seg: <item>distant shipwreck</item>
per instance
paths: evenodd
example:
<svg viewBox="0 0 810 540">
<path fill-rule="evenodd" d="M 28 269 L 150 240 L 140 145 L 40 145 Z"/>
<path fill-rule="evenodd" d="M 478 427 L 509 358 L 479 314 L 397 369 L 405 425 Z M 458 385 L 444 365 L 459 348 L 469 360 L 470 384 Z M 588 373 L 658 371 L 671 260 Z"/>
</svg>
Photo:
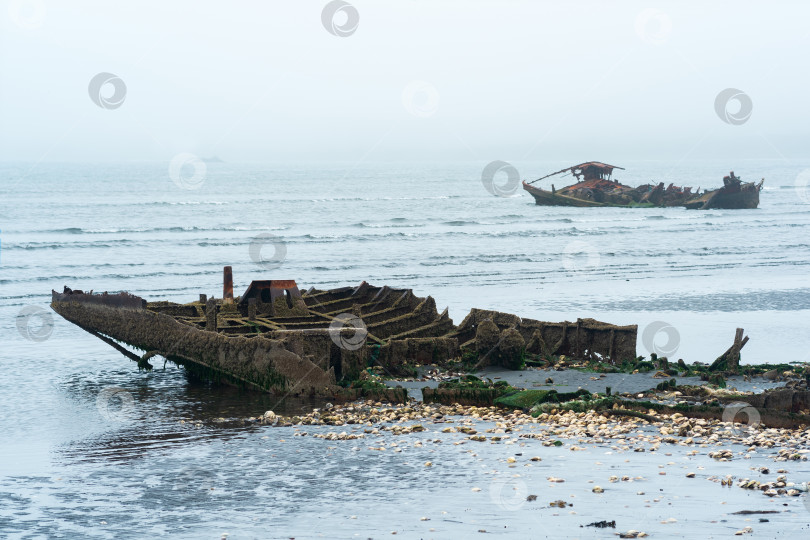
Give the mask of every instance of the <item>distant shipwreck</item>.
<svg viewBox="0 0 810 540">
<path fill-rule="evenodd" d="M 748 209 L 757 208 L 764 179 L 757 183 L 749 182 L 745 183 L 732 172 L 724 178 L 724 186 L 718 189 L 692 193 L 691 187 L 682 187 L 671 184 L 665 187 L 663 182 L 656 184 L 647 184 L 635 188 L 624 185 L 611 178 L 614 169 L 625 170 L 620 167 L 599 162 L 592 161 L 565 168 L 530 182 L 523 182 L 523 188 L 534 197 L 537 205 L 552 206 L 596 207 L 684 207 L 688 209 Z M 531 185 L 552 176 L 570 173 L 577 179 L 576 183 L 557 190 L 552 183 L 550 191 Z"/>
<path fill-rule="evenodd" d="M 398 399 L 391 393 L 404 390 L 364 384 L 367 367 L 380 366 L 391 375 L 408 374 L 417 365 L 457 362 L 480 367 L 495 364 L 518 369 L 528 354 L 537 357 L 554 355 L 616 363 L 636 358 L 637 326 L 617 326 L 583 318 L 573 322 L 543 322 L 501 312 L 473 309 L 457 327 L 446 312 L 438 313 L 433 297 L 419 298 L 409 289 L 370 286 L 366 281 L 355 287 L 301 291 L 293 280 L 254 280 L 241 297 L 234 298 L 231 267 L 225 267 L 223 299 L 208 298 L 202 293 L 197 301 L 181 304 L 164 301 L 151 302 L 127 293 L 95 294 L 67 288 L 61 293 L 53 291 L 51 307 L 61 316 L 99 338 L 148 369 L 150 359 L 158 355 L 179 364 L 201 377 L 229 382 L 277 394 L 353 399 L 364 397 Z M 137 355 L 124 344 L 141 351 Z"/>
</svg>

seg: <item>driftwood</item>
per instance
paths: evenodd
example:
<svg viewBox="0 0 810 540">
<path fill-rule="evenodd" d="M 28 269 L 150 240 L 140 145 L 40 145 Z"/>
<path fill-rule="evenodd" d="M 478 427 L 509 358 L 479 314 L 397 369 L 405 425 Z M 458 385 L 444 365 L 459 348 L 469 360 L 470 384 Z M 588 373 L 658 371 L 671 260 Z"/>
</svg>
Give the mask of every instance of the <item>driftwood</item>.
<svg viewBox="0 0 810 540">
<path fill-rule="evenodd" d="M 744 329 L 737 328 L 732 346 L 713 362 L 709 369 L 713 371 L 726 371 L 737 372 L 739 369 L 739 364 L 741 356 L 741 350 L 749 339 L 748 335 L 743 338 Z"/>
</svg>

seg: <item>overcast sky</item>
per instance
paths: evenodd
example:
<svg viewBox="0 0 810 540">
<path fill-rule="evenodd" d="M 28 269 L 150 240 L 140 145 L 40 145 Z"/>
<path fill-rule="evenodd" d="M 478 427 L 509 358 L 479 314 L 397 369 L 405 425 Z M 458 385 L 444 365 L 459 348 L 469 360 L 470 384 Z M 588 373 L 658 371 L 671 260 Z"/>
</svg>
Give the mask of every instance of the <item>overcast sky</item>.
<svg viewBox="0 0 810 540">
<path fill-rule="evenodd" d="M 466 0 L 386 1 L 356 0 L 335 15 L 333 34 L 323 25 L 324 0 L 256 1 L 109 1 L 3 0 L 0 15 L 0 160 L 164 161 L 183 151 L 233 162 L 532 160 L 721 158 L 810 158 L 807 84 L 810 2 L 634 2 Z M 123 101 L 105 109 L 92 100 L 87 87 L 97 73 L 112 73 L 126 86 Z M 733 123 L 741 103 L 729 101 L 732 124 L 719 117 L 714 103 L 719 93 L 730 87 L 750 97 L 751 116 Z M 101 87 L 102 99 L 117 98 L 110 83 Z M 354 9 L 360 21 L 351 29 Z"/>
</svg>

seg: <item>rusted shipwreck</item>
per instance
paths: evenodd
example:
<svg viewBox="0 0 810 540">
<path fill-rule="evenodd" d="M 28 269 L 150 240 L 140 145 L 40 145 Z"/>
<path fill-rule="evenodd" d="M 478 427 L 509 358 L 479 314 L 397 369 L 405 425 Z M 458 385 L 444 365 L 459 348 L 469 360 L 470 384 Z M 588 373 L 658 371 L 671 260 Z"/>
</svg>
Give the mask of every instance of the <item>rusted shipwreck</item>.
<svg viewBox="0 0 810 540">
<path fill-rule="evenodd" d="M 559 355 L 617 363 L 636 357 L 637 326 L 617 326 L 583 318 L 573 322 L 549 323 L 493 311 L 473 309 L 460 325 L 454 325 L 446 309 L 439 314 L 433 297 L 419 298 L 409 289 L 373 286 L 363 281 L 359 286 L 324 290 L 301 290 L 293 280 L 254 280 L 241 297 L 233 297 L 230 267 L 226 267 L 223 299 L 201 297 L 184 305 L 166 301 L 150 302 L 129 293 L 97 294 L 67 288 L 62 292 L 52 291 L 52 308 L 64 318 L 97 337 L 146 368 L 151 357 L 160 356 L 177 363 L 202 376 L 278 394 L 305 395 L 352 399 L 365 395 L 368 389 L 354 383 L 362 379 L 367 367 L 378 365 L 395 376 L 417 365 L 457 362 L 463 357 L 480 367 L 492 364 L 515 365 L 515 359 L 527 355 Z"/>
<path fill-rule="evenodd" d="M 692 188 L 677 186 L 672 183 L 667 186 L 662 182 L 655 184 L 647 184 L 634 188 L 620 183 L 612 178 L 614 169 L 625 170 L 621 167 L 592 161 L 565 168 L 530 182 L 523 182 L 523 189 L 534 197 L 537 205 L 550 206 L 595 207 L 683 207 L 690 209 L 711 209 L 715 208 L 732 209 L 757 208 L 764 179 L 758 183 L 744 183 L 732 172 L 724 178 L 724 186 L 718 189 L 692 192 Z M 578 182 L 558 190 L 552 183 L 550 191 L 531 185 L 552 176 L 571 173 Z"/>
<path fill-rule="evenodd" d="M 753 209 L 759 206 L 759 195 L 764 183 L 764 178 L 758 183 L 750 182 L 744 183 L 731 171 L 728 176 L 723 177 L 724 187 L 715 190 L 707 191 L 700 195 L 687 200 L 683 205 L 688 209 Z"/>
</svg>

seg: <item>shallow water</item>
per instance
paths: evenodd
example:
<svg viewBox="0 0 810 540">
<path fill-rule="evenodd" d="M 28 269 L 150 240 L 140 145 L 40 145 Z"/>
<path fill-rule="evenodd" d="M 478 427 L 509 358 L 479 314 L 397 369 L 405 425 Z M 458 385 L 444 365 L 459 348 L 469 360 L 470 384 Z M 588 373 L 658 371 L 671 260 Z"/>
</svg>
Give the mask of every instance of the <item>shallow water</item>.
<svg viewBox="0 0 810 540">
<path fill-rule="evenodd" d="M 654 377 L 655 372 L 631 374 L 625 373 L 609 373 L 601 374 L 570 369 L 561 371 L 547 369 L 531 368 L 521 371 L 514 371 L 499 367 L 488 367 L 477 373 L 479 377 L 494 380 L 502 380 L 517 388 L 544 390 L 555 390 L 559 392 L 574 392 L 582 388 L 593 393 L 605 393 L 607 388 L 611 389 L 612 394 L 643 392 L 654 388 L 665 380 L 675 379 L 678 386 L 689 385 L 704 385 L 708 383 L 697 377 L 670 377 L 659 379 Z M 784 386 L 785 382 L 770 381 L 759 376 L 747 381 L 741 376 L 727 377 L 727 389 L 733 390 L 758 393 L 766 390 Z M 392 387 L 400 386 L 408 390 L 408 395 L 418 401 L 422 400 L 422 389 L 426 387 L 437 388 L 440 381 L 415 378 L 411 380 L 387 380 L 387 384 Z"/>
<path fill-rule="evenodd" d="M 545 511 L 506 517 L 487 499 L 474 499 L 469 484 L 485 477 L 468 468 L 476 463 L 440 444 L 430 448 L 432 461 L 447 463 L 424 474 L 425 448 L 405 459 L 399 454 L 352 451 L 348 444 L 288 436 L 283 429 L 243 428 L 226 421 L 271 410 L 292 412 L 310 406 L 191 381 L 181 369 L 156 362 L 153 372 L 139 372 L 134 364 L 98 340 L 54 315 L 52 332 L 42 341 L 27 340 L 17 329 L 18 314 L 29 305 L 47 309 L 51 289 L 127 290 L 150 299 L 193 300 L 201 292 L 220 296 L 222 265 L 233 265 L 237 294 L 254 278 L 295 278 L 301 286 L 334 287 L 362 282 L 413 288 L 418 295 L 432 295 L 458 324 L 472 307 L 492 308 L 550 321 L 591 317 L 619 324 L 667 323 L 677 330 L 677 339 L 638 343 L 639 355 L 657 347 L 687 361 L 711 361 L 731 344 L 736 326 L 744 327 L 751 340 L 743 352 L 743 362 L 810 360 L 810 290 L 806 278 L 810 257 L 810 206 L 798 198 L 793 179 L 809 164 L 777 161 L 737 163 L 735 171 L 746 180 L 767 177 L 760 210 L 691 212 L 680 209 L 581 209 L 536 207 L 530 197 L 493 198 L 480 184 L 481 164 L 269 167 L 210 163 L 204 185 L 194 192 L 178 188 L 167 175 L 167 164 L 84 165 L 80 164 L 0 164 L 0 412 L 0 535 L 40 537 L 133 537 L 169 535 L 183 537 L 308 537 L 389 536 L 394 529 L 404 536 L 446 537 L 509 530 L 549 536 L 572 535 L 573 521 L 544 533 Z M 628 163 L 622 182 L 638 185 L 660 170 L 659 179 L 714 188 L 728 167 L 723 163 L 643 163 Z M 279 268 L 266 270 L 248 256 L 251 238 L 268 231 L 284 241 L 287 255 Z M 213 475 L 218 489 L 202 498 L 184 478 Z M 528 179 L 566 165 L 554 163 L 516 164 Z M 681 517 L 692 511 L 685 495 L 672 511 Z M 422 523 L 417 518 L 441 507 L 449 512 Z M 22 330 L 38 335 L 38 318 Z M 693 494 L 696 507 L 709 495 Z M 613 533 L 585 530 L 583 537 Z M 735 488 L 728 497 L 748 496 Z M 594 520 L 610 517 L 593 510 Z"/>
<path fill-rule="evenodd" d="M 769 498 L 757 492 L 721 487 L 710 475 L 774 479 L 749 469 L 775 465 L 769 458 L 776 450 L 763 450 L 727 463 L 717 462 L 706 455 L 687 456 L 687 447 L 665 444 L 656 452 L 638 453 L 620 448 L 621 441 L 586 445 L 586 451 L 571 451 L 577 441 L 565 439 L 562 447 L 542 447 L 539 442 L 453 444 L 464 440 L 464 434 L 440 434 L 436 425 L 426 432 L 398 437 L 390 433 L 353 441 L 327 441 L 310 437 L 315 432 L 362 431 L 361 427 L 305 427 L 308 437 L 295 437 L 293 428 L 220 429 L 209 425 L 197 429 L 203 433 L 191 443 L 162 448 L 148 447 L 143 454 L 118 452 L 120 440 L 96 439 L 94 448 L 67 446 L 53 449 L 50 468 L 4 475 L 0 491 L 4 520 L 0 522 L 0 532 L 9 533 L 22 527 L 33 537 L 143 538 L 157 536 L 215 538 L 226 532 L 230 538 L 382 538 L 394 532 L 407 538 L 459 538 L 480 533 L 541 538 L 614 538 L 615 531 L 642 530 L 656 537 L 685 536 L 707 538 L 723 538 L 746 526 L 754 527 L 754 538 L 772 538 L 783 532 L 801 535 L 810 525 L 810 514 L 802 498 Z M 781 464 L 793 479 L 810 476 L 807 462 Z M 615 518 L 617 529 L 579 529 L 582 525 Z M 772 515 L 744 516 L 731 514 L 745 510 L 778 512 Z M 612 475 L 632 477 L 634 481 L 610 483 Z M 562 499 L 572 506 L 560 510 L 549 504 Z M 590 492 L 596 484 L 606 489 L 601 495 Z M 564 483 L 548 483 L 551 476 L 565 479 Z M 729 446 L 736 453 L 745 450 L 740 445 Z M 690 471 L 698 473 L 693 480 L 684 476 Z M 479 429 L 492 427 L 491 423 L 480 422 Z M 505 461 L 511 456 L 517 460 L 513 466 Z M 525 499 L 537 494 L 534 503 Z"/>
</svg>

